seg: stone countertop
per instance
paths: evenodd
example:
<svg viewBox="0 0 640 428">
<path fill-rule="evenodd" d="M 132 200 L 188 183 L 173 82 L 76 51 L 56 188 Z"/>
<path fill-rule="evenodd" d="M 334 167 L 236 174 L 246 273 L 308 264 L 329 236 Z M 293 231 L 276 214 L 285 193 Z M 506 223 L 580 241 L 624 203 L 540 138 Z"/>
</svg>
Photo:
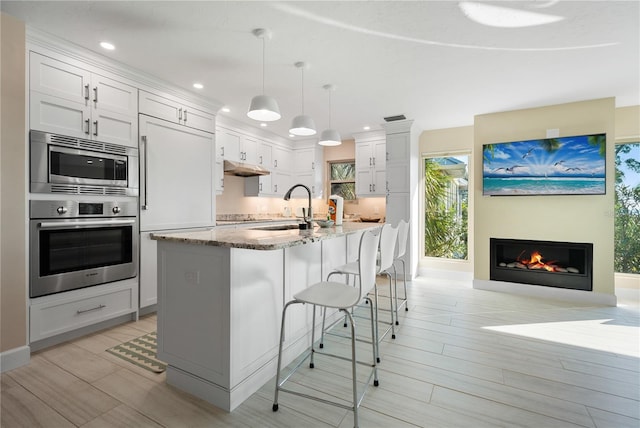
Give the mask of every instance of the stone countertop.
<svg viewBox="0 0 640 428">
<path fill-rule="evenodd" d="M 259 250 L 275 250 L 334 238 L 362 231 L 380 228 L 383 224 L 369 223 L 353 223 L 349 222 L 342 225 L 325 228 L 316 227 L 310 230 L 300 230 L 296 229 L 286 230 L 257 230 L 249 228 L 210 230 L 187 232 L 161 233 L 153 233 L 150 239 L 196 245 L 200 245 Z"/>
</svg>

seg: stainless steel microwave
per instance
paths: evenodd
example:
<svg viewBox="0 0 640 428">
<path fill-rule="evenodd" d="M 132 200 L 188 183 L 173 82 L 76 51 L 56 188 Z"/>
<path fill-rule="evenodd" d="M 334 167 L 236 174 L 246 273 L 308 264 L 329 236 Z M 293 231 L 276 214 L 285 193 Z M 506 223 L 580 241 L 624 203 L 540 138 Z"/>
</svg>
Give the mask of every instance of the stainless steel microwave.
<svg viewBox="0 0 640 428">
<path fill-rule="evenodd" d="M 30 192 L 35 193 L 52 193 L 117 196 L 138 196 L 138 149 L 131 147 L 64 136 L 31 130 L 30 135 Z"/>
</svg>

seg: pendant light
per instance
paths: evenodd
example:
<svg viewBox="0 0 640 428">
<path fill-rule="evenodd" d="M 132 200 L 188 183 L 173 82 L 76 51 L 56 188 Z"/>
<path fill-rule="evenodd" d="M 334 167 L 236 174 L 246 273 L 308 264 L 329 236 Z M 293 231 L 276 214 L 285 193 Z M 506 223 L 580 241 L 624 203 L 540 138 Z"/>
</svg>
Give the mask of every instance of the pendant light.
<svg viewBox="0 0 640 428">
<path fill-rule="evenodd" d="M 289 131 L 292 134 L 296 136 L 311 136 L 316 134 L 316 130 L 314 120 L 309 116 L 304 114 L 304 69 L 306 68 L 306 64 L 303 62 L 296 62 L 294 66 L 301 69 L 302 77 L 301 89 L 302 97 L 302 114 L 297 116 L 293 119 L 291 127 Z"/>
<path fill-rule="evenodd" d="M 324 130 L 321 134 L 321 136 L 318 144 L 325 146 L 336 146 L 341 144 L 341 139 L 340 135 L 336 130 L 331 128 L 331 92 L 335 90 L 335 85 L 327 84 L 322 87 L 329 92 L 329 128 Z"/>
<path fill-rule="evenodd" d="M 273 97 L 266 95 L 264 91 L 265 85 L 265 47 L 266 39 L 271 37 L 270 30 L 260 28 L 252 30 L 252 34 L 256 37 L 262 39 L 263 45 L 262 68 L 262 94 L 252 98 L 247 116 L 252 119 L 263 122 L 275 121 L 281 118 L 280 111 L 277 102 Z"/>
</svg>

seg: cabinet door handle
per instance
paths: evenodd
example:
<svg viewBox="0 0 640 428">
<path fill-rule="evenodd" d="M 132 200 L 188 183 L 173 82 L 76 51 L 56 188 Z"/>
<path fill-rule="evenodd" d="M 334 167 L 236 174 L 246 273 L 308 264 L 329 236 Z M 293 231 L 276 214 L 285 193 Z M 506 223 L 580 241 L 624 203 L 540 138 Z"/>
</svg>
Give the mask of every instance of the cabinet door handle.
<svg viewBox="0 0 640 428">
<path fill-rule="evenodd" d="M 179 121 L 182 121 L 182 110 L 184 109 L 180 108 L 178 113 L 178 117 Z"/>
<path fill-rule="evenodd" d="M 259 184 L 259 192 L 262 192 L 263 184 L 261 181 Z"/>
<path fill-rule="evenodd" d="M 372 157 L 370 157 L 369 160 L 369 165 L 372 166 L 373 165 L 372 162 Z"/>
<path fill-rule="evenodd" d="M 147 136 L 141 136 L 141 143 L 144 143 L 144 149 L 142 151 L 144 158 L 142 165 L 144 169 L 142 172 L 141 176 L 143 179 L 143 186 L 141 186 L 141 191 L 143 198 L 141 201 L 141 210 L 148 210 L 148 194 L 147 190 L 148 178 L 148 141 Z"/>
<path fill-rule="evenodd" d="M 259 157 L 259 164 L 262 165 L 263 163 L 263 157 L 261 154 Z"/>
<path fill-rule="evenodd" d="M 274 192 L 276 193 L 278 192 L 277 188 L 278 190 L 278 186 L 276 183 L 274 186 Z"/>
<path fill-rule="evenodd" d="M 386 152 L 386 159 L 388 162 L 389 158 L 389 152 Z"/>
<path fill-rule="evenodd" d="M 278 165 L 277 158 L 274 162 L 274 167 L 276 167 L 276 169 Z"/>
<path fill-rule="evenodd" d="M 311 169 L 314 170 L 315 168 L 315 162 L 312 161 Z"/>
<path fill-rule="evenodd" d="M 88 309 L 81 310 L 77 310 L 77 314 L 81 314 L 93 311 L 102 309 L 106 307 L 107 306 L 103 304 L 99 304 L 98 306 Z"/>
<path fill-rule="evenodd" d="M 89 84 L 87 84 L 84 86 L 85 92 L 85 97 L 84 95 L 85 100 L 89 100 Z"/>
<path fill-rule="evenodd" d="M 374 193 L 376 189 L 375 188 L 375 184 L 371 185 L 373 186 L 373 191 Z"/>
<path fill-rule="evenodd" d="M 187 120 L 187 109 L 184 109 L 184 121 L 186 124 Z"/>
<path fill-rule="evenodd" d="M 375 158 L 376 159 L 377 158 L 373 157 L 372 160 L 373 158 L 373 166 L 377 165 L 376 164 Z"/>
<path fill-rule="evenodd" d="M 94 136 L 98 136 L 98 120 L 97 120 L 93 122 L 94 126 L 94 132 L 93 134 Z"/>
<path fill-rule="evenodd" d="M 224 146 L 222 146 L 221 149 L 221 156 L 224 157 Z"/>
<path fill-rule="evenodd" d="M 98 102 L 98 88 L 97 86 L 93 88 L 94 93 L 94 97 L 93 102 L 96 103 Z"/>
<path fill-rule="evenodd" d="M 372 192 L 372 186 L 373 185 L 369 184 L 369 192 Z"/>
<path fill-rule="evenodd" d="M 85 122 L 85 134 L 89 135 L 90 133 L 90 119 L 86 119 Z"/>
<path fill-rule="evenodd" d="M 220 179 L 221 183 L 221 188 L 225 189 L 224 188 L 224 178 L 222 178 Z"/>
</svg>

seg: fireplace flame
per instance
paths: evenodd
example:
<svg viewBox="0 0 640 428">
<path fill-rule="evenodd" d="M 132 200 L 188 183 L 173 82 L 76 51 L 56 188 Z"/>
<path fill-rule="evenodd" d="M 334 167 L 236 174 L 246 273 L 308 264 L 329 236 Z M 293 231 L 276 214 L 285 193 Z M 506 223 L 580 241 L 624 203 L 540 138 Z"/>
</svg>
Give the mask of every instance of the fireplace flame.
<svg viewBox="0 0 640 428">
<path fill-rule="evenodd" d="M 543 257 L 539 251 L 533 251 L 530 256 L 528 260 L 521 257 L 522 253 L 518 261 L 523 264 L 529 269 L 542 269 L 546 270 L 550 272 L 558 272 L 558 267 L 555 263 L 557 261 L 544 261 Z"/>
</svg>

